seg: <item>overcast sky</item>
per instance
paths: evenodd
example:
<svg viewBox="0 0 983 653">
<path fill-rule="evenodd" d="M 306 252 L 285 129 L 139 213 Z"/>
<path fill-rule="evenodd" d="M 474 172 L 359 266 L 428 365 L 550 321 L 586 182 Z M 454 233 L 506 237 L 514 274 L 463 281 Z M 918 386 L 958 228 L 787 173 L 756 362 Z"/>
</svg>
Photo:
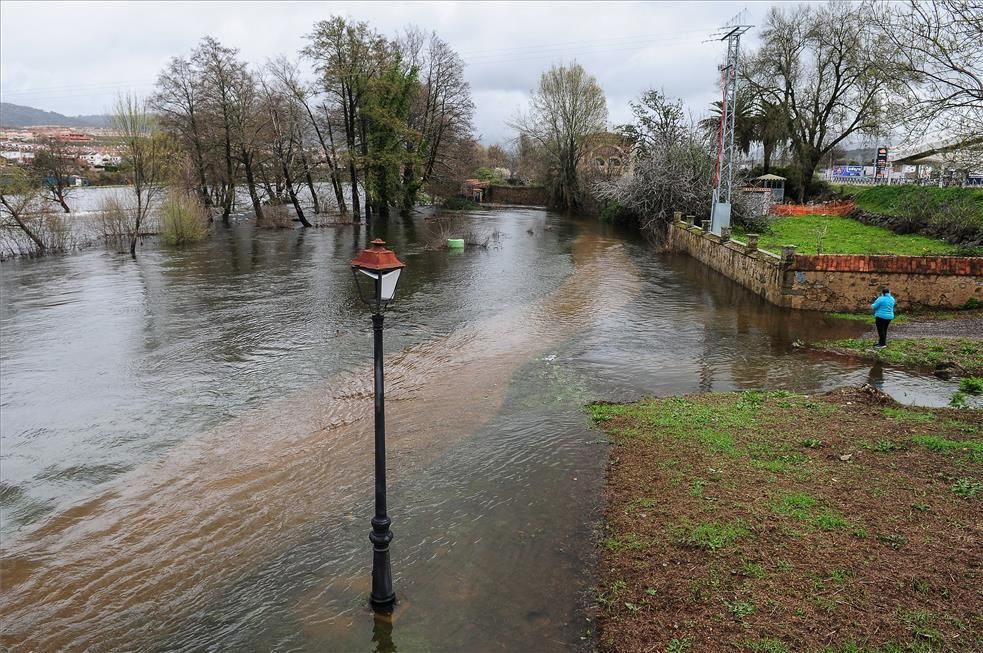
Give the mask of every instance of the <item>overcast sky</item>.
<svg viewBox="0 0 983 653">
<path fill-rule="evenodd" d="M 148 95 L 158 73 L 171 56 L 188 54 L 204 34 L 238 49 L 244 59 L 256 65 L 282 54 L 295 57 L 315 22 L 336 14 L 367 21 L 378 31 L 390 36 L 410 24 L 434 30 L 463 57 L 476 106 L 475 129 L 486 145 L 512 138 L 505 121 L 524 105 L 541 72 L 554 63 L 579 62 L 598 79 L 607 96 L 611 124 L 624 123 L 630 118 L 629 102 L 647 88 L 662 88 L 668 95 L 682 98 L 692 110 L 699 112 L 719 96 L 717 65 L 726 53 L 723 43 L 704 43 L 711 33 L 745 9 L 745 21 L 759 26 L 771 2 L 731 2 L 488 2 L 484 3 L 294 2 L 0 2 L 0 99 L 68 115 L 107 113 L 119 91 Z M 744 42 L 754 45 L 757 29 L 751 30 Z"/>
</svg>

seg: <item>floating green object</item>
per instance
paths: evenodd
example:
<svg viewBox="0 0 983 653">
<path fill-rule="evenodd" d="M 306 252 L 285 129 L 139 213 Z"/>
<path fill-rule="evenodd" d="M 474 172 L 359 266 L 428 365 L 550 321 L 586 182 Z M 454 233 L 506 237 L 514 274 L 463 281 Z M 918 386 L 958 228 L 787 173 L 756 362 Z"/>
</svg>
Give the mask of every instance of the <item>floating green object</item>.
<svg viewBox="0 0 983 653">
<path fill-rule="evenodd" d="M 464 239 L 448 239 L 447 242 L 448 248 L 453 249 L 463 249 L 465 245 Z"/>
</svg>

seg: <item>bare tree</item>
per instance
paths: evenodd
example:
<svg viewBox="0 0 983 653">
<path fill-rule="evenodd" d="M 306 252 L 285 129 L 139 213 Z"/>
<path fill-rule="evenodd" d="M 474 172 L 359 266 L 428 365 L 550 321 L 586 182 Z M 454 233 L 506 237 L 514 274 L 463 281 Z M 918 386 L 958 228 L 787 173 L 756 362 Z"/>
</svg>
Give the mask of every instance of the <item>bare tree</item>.
<svg viewBox="0 0 983 653">
<path fill-rule="evenodd" d="M 236 87 L 240 82 L 244 66 L 237 58 L 238 50 L 225 47 L 212 37 L 205 37 L 193 53 L 191 61 L 201 77 L 201 96 L 203 107 L 208 115 L 208 132 L 215 147 L 221 154 L 217 157 L 217 176 L 220 182 L 217 192 L 222 209 L 222 221 L 228 225 L 234 199 L 237 170 L 237 158 L 235 133 L 236 125 Z"/>
<path fill-rule="evenodd" d="M 45 241 L 43 224 L 44 204 L 41 187 L 25 168 L 11 167 L 0 181 L 0 227 L 5 233 L 14 230 L 26 236 L 33 245 L 37 254 L 46 254 L 49 244 Z"/>
<path fill-rule="evenodd" d="M 456 52 L 434 32 L 426 33 L 411 26 L 397 42 L 397 46 L 401 51 L 406 65 L 417 70 L 420 84 L 420 92 L 412 108 L 408 123 L 409 127 L 421 133 L 423 149 L 423 161 L 420 173 L 420 183 L 426 185 L 437 170 L 447 164 L 459 141 L 471 139 L 473 128 L 472 121 L 475 108 L 470 93 L 470 87 L 464 76 L 464 62 Z"/>
<path fill-rule="evenodd" d="M 175 135 L 176 139 L 188 153 L 194 169 L 196 190 L 203 204 L 210 211 L 212 205 L 208 180 L 206 151 L 209 147 L 207 130 L 208 126 L 203 97 L 205 80 L 203 72 L 186 59 L 176 56 L 158 76 L 155 93 L 150 100 L 150 105 L 160 118 L 162 125 Z"/>
<path fill-rule="evenodd" d="M 283 91 L 302 111 L 307 120 L 306 125 L 301 121 L 296 125 L 301 142 L 299 155 L 304 169 L 304 174 L 314 207 L 314 213 L 321 213 L 320 199 L 314 185 L 314 165 L 304 145 L 305 135 L 310 129 L 321 147 L 321 153 L 328 168 L 328 173 L 338 209 L 343 215 L 348 212 L 341 184 L 341 175 L 333 142 L 329 147 L 330 135 L 326 141 L 325 132 L 331 132 L 330 124 L 322 126 L 321 121 L 316 114 L 316 108 L 313 104 L 315 93 L 309 86 L 301 82 L 297 65 L 289 61 L 283 56 L 267 64 L 267 70 Z"/>
<path fill-rule="evenodd" d="M 819 6 L 799 5 L 793 8 L 775 6 L 769 12 L 762 35 L 762 45 L 743 68 L 746 81 L 761 99 L 781 107 L 787 121 L 789 141 L 802 181 L 799 200 L 803 202 L 820 160 L 836 146 L 854 134 L 876 135 L 884 131 L 886 116 L 885 108 L 899 81 L 893 59 L 897 53 L 885 42 L 882 32 L 870 26 L 870 5 L 834 2 Z"/>
<path fill-rule="evenodd" d="M 259 93 L 255 79 L 242 63 L 236 62 L 236 66 L 232 69 L 231 82 L 229 87 L 231 100 L 229 117 L 235 157 L 242 166 L 249 195 L 256 219 L 260 221 L 263 217 L 262 203 L 257 188 L 257 173 L 262 164 L 261 158 L 267 150 L 269 120 L 266 112 L 261 111 Z"/>
<path fill-rule="evenodd" d="M 33 166 L 40 176 L 42 186 L 50 195 L 51 199 L 59 204 L 65 213 L 70 213 L 70 208 L 67 203 L 66 198 L 72 189 L 71 178 L 79 170 L 78 158 L 64 142 L 56 137 L 42 140 L 33 160 Z"/>
<path fill-rule="evenodd" d="M 596 184 L 595 193 L 599 199 L 613 202 L 634 216 L 641 228 L 659 239 L 663 234 L 675 210 L 694 215 L 706 215 L 711 203 L 715 159 L 713 139 L 702 127 L 688 120 L 680 100 L 670 100 L 659 90 L 648 90 L 638 101 L 631 104 L 635 122 L 617 128 L 633 145 L 634 167 L 633 174 Z"/>
<path fill-rule="evenodd" d="M 929 136 L 971 144 L 983 142 L 983 5 L 974 0 L 934 0 L 925 3 L 910 0 L 906 3 L 877 1 L 873 17 L 880 27 L 891 50 L 896 53 L 899 77 L 904 82 L 895 113 L 904 117 L 909 140 L 915 140 Z"/>
<path fill-rule="evenodd" d="M 346 148 L 345 153 L 350 178 L 352 210 L 356 217 L 361 217 L 361 204 L 358 191 L 359 177 L 367 158 L 366 119 L 362 111 L 369 80 L 374 77 L 385 58 L 387 47 L 386 41 L 365 22 L 352 22 L 338 16 L 315 23 L 313 32 L 307 37 L 310 42 L 301 52 L 313 62 L 318 75 L 321 90 L 340 111 Z M 366 205 L 366 216 L 370 212 Z M 332 110 L 324 112 L 330 115 Z"/>
<path fill-rule="evenodd" d="M 112 120 L 112 125 L 117 134 L 123 149 L 123 169 L 130 183 L 135 205 L 131 212 L 131 221 L 129 225 L 130 253 L 135 260 L 137 240 L 152 209 L 164 192 L 172 156 L 172 147 L 167 137 L 158 127 L 155 116 L 149 111 L 147 104 L 130 95 L 118 97 Z"/>
<path fill-rule="evenodd" d="M 583 200 L 579 182 L 578 167 L 585 152 L 585 146 L 591 135 L 605 131 L 607 112 L 605 96 L 597 80 L 577 63 L 568 66 L 554 66 L 542 75 L 538 87 L 530 101 L 529 113 L 516 116 L 510 125 L 542 147 L 549 163 L 548 178 L 553 204 L 564 210 L 575 211 L 581 207 Z"/>
<path fill-rule="evenodd" d="M 260 87 L 263 97 L 263 104 L 268 116 L 271 135 L 269 142 L 273 161 L 283 176 L 285 189 L 295 210 L 298 220 L 306 227 L 312 226 L 306 217 L 299 201 L 294 183 L 294 170 L 302 155 L 303 143 L 301 136 L 302 121 L 298 105 L 288 90 L 276 82 L 260 79 Z"/>
</svg>

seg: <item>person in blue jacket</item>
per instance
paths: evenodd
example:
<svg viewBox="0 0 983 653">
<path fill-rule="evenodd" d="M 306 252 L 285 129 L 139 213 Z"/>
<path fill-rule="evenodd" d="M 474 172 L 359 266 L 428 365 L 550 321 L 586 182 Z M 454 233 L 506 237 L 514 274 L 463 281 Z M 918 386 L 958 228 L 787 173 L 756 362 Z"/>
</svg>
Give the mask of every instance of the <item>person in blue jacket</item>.
<svg viewBox="0 0 983 653">
<path fill-rule="evenodd" d="M 872 304 L 879 341 L 876 347 L 881 348 L 886 347 L 886 340 L 888 327 L 890 323 L 894 318 L 894 309 L 896 302 L 887 287 L 882 288 L 882 294 Z"/>
</svg>

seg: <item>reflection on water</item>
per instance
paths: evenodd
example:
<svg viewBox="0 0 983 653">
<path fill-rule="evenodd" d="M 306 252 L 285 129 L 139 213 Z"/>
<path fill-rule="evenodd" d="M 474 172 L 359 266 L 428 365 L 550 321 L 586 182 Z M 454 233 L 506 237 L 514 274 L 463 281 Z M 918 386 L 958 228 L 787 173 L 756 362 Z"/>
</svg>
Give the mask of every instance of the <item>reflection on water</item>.
<svg viewBox="0 0 983 653">
<path fill-rule="evenodd" d="M 502 232 L 497 246 L 456 256 L 424 249 L 425 217 L 393 221 L 370 234 L 387 239 L 408 265 L 398 301 L 387 321 L 387 407 L 394 580 L 400 603 L 390 622 L 379 622 L 368 610 L 372 460 L 371 333 L 367 316 L 353 295 L 347 261 L 370 239 L 364 227 L 264 233 L 242 224 L 193 249 L 148 251 L 137 262 L 94 251 L 66 258 L 5 264 L 2 285 L 3 560 L 3 645 L 15 650 L 569 650 L 591 629 L 582 607 L 591 582 L 591 524 L 600 516 L 598 503 L 606 449 L 581 412 L 586 400 L 765 386 L 815 391 L 868 379 L 870 366 L 794 350 L 794 340 L 856 335 L 858 326 L 775 308 L 686 257 L 664 255 L 602 227 L 529 209 L 475 214 L 479 225 Z M 883 370 L 884 390 L 930 403 L 947 401 L 954 384 Z"/>
<path fill-rule="evenodd" d="M 373 614 L 374 622 L 373 635 L 372 640 L 375 645 L 374 649 L 374 653 L 397 653 L 398 650 L 393 640 L 393 623 L 391 615 L 383 615 Z"/>
<path fill-rule="evenodd" d="M 883 392 L 885 387 L 885 381 L 883 364 L 879 359 L 871 366 L 866 383 Z"/>
</svg>

